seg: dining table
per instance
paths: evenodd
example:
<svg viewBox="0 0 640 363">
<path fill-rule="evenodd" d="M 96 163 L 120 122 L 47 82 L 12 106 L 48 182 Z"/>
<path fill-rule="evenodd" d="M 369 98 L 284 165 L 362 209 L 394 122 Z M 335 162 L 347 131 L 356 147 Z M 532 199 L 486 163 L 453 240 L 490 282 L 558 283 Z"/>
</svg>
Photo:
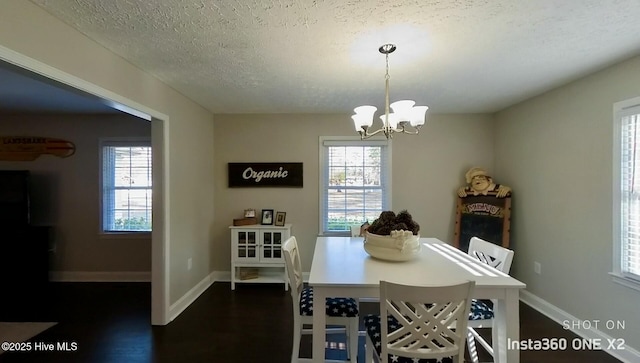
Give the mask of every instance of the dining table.
<svg viewBox="0 0 640 363">
<path fill-rule="evenodd" d="M 386 281 L 408 285 L 424 286 L 453 284 L 463 281 L 475 281 L 473 298 L 494 300 L 494 309 L 495 319 L 493 329 L 497 329 L 499 340 L 493 343 L 495 363 L 520 363 L 520 350 L 509 349 L 508 342 L 519 341 L 519 291 L 527 286 L 514 278 L 476 259 L 455 247 L 436 238 L 420 238 L 421 250 L 408 261 L 391 261 L 372 257 L 364 250 L 364 237 L 347 237 L 319 236 L 316 241 L 308 283 L 313 289 L 314 301 L 323 301 L 328 297 L 345 297 L 379 299 L 379 281 Z M 316 363 L 325 362 L 326 318 L 325 314 L 313 314 L 312 361 Z"/>
</svg>

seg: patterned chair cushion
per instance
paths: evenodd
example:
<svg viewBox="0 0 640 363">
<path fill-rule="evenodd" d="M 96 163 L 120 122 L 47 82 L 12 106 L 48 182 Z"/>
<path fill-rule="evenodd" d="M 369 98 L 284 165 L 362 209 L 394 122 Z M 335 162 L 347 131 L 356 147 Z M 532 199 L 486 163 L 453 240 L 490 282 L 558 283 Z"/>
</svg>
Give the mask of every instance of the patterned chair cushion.
<svg viewBox="0 0 640 363">
<path fill-rule="evenodd" d="M 358 316 L 358 302 L 352 298 L 326 298 L 326 315 L 336 317 L 354 317 Z M 304 316 L 313 316 L 313 290 L 310 286 L 303 289 L 301 294 L 300 305 L 300 313 Z"/>
<path fill-rule="evenodd" d="M 490 301 L 487 301 L 472 299 L 469 320 L 480 320 L 493 319 L 494 315 L 492 305 Z"/>
<path fill-rule="evenodd" d="M 380 336 L 381 327 L 380 316 L 375 314 L 369 314 L 364 317 L 364 323 L 367 333 L 374 345 L 374 347 L 378 355 L 380 355 L 381 349 L 381 334 Z M 453 360 L 449 357 L 441 359 L 420 359 L 395 356 L 393 355 L 389 357 L 389 363 L 453 363 Z M 399 323 L 392 315 L 387 317 L 388 330 L 391 331 L 396 330 Z"/>
</svg>

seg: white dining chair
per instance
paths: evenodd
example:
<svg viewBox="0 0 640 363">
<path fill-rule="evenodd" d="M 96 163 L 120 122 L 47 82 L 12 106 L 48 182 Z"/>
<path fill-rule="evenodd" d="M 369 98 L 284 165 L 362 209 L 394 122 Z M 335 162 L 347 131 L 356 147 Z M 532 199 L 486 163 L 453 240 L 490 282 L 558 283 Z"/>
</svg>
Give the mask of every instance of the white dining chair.
<svg viewBox="0 0 640 363">
<path fill-rule="evenodd" d="M 435 286 L 410 286 L 380 281 L 380 315 L 372 314 L 365 316 L 364 321 L 367 333 L 365 361 L 409 363 L 420 361 L 421 363 L 450 362 L 464 363 L 465 342 L 471 299 L 475 285 L 475 281 L 470 281 L 447 285 Z"/>
<path fill-rule="evenodd" d="M 494 316 L 493 305 L 496 301 L 489 301 L 473 299 L 471 306 L 471 312 L 469 319 L 467 341 L 469 351 L 469 355 L 473 363 L 478 363 L 479 359 L 476 346 L 476 341 L 480 343 L 487 352 L 493 357 L 494 355 L 494 347 L 485 340 L 476 330 L 478 328 L 491 328 L 492 332 L 492 342 L 498 342 L 497 329 L 493 328 L 495 319 Z M 474 258 L 495 268 L 503 273 L 508 274 L 513 260 L 514 251 L 492 243 L 477 237 L 471 237 L 469 245 L 468 254 Z"/>
<path fill-rule="evenodd" d="M 304 287 L 302 276 L 301 262 L 298 245 L 295 236 L 291 236 L 281 246 L 285 260 L 293 305 L 293 318 L 294 322 L 293 343 L 293 348 L 291 362 L 298 362 L 301 335 L 311 332 L 303 329 L 305 325 L 313 325 L 313 313 L 327 313 L 326 324 L 334 326 L 344 326 L 348 344 L 347 355 L 352 362 L 356 362 L 358 347 L 358 334 L 359 320 L 358 303 L 355 299 L 338 297 L 326 299 L 324 311 L 314 309 L 313 292 L 312 287 Z"/>
</svg>

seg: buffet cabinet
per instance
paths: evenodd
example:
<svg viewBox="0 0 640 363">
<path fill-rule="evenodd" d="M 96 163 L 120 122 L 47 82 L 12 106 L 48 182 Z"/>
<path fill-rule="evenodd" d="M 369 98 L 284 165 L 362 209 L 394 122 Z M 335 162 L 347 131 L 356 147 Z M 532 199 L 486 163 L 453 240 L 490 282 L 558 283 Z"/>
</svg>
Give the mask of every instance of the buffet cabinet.
<svg viewBox="0 0 640 363">
<path fill-rule="evenodd" d="M 281 247 L 284 242 L 291 236 L 291 223 L 283 226 L 258 225 L 230 226 L 231 234 L 231 289 L 235 291 L 236 283 L 282 283 L 287 291 L 288 285 L 285 262 Z"/>
</svg>

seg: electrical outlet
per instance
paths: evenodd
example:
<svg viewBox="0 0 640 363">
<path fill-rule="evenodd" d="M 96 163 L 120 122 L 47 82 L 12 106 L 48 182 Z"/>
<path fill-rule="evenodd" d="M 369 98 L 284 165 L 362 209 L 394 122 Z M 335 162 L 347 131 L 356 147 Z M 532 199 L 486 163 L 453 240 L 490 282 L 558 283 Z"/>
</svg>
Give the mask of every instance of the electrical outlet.
<svg viewBox="0 0 640 363">
<path fill-rule="evenodd" d="M 539 262 L 535 261 L 534 262 L 534 272 L 539 275 L 541 275 L 541 264 Z"/>
<path fill-rule="evenodd" d="M 188 258 L 187 262 L 187 266 L 188 270 L 191 270 L 192 268 L 192 258 Z"/>
</svg>

